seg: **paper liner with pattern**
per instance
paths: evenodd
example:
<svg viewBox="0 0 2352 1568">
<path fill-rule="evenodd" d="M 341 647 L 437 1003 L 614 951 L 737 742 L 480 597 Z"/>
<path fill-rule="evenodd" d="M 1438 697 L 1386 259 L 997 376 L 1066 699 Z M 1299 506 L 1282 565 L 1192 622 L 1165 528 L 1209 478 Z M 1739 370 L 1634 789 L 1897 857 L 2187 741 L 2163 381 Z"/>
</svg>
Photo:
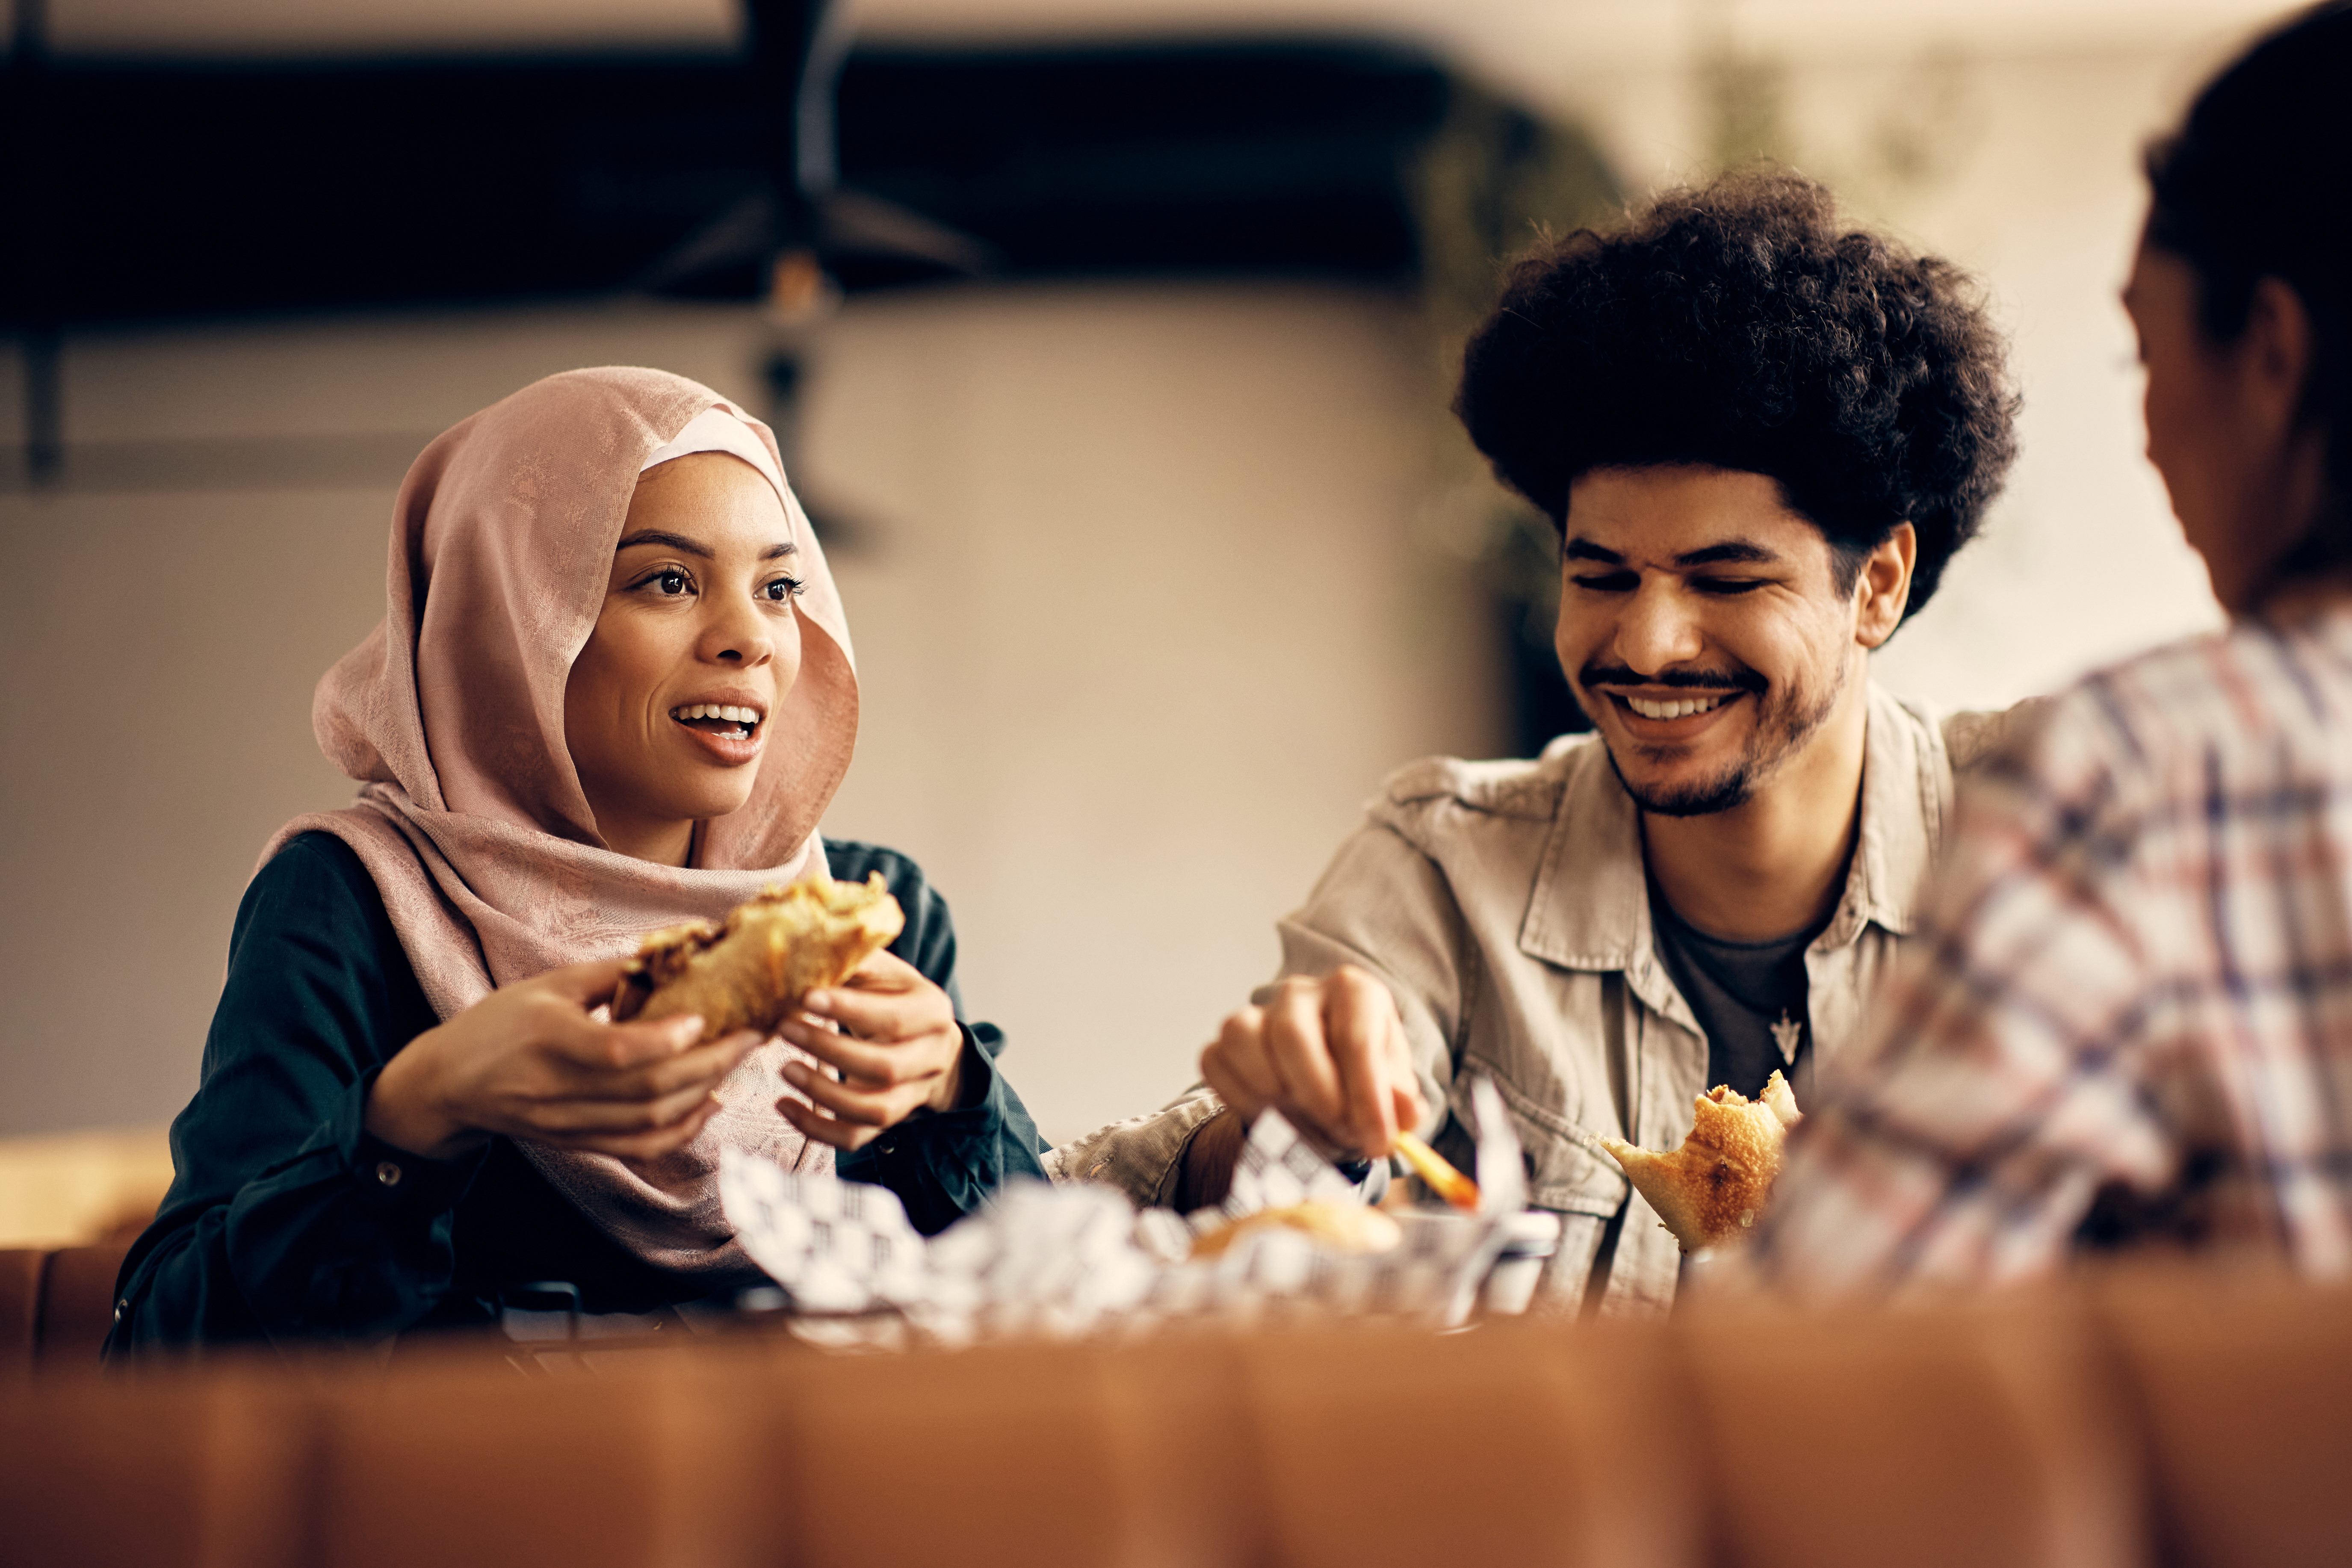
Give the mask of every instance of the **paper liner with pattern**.
<svg viewBox="0 0 2352 1568">
<path fill-rule="evenodd" d="M 1086 1182 L 1055 1185 L 1013 1177 L 991 1202 L 928 1241 L 912 1231 L 897 1195 L 886 1187 L 843 1181 L 833 1173 L 793 1173 L 730 1149 L 722 1153 L 719 1190 L 744 1250 L 787 1291 L 802 1337 L 839 1349 L 882 1349 L 925 1342 L 955 1345 L 1019 1335 L 1137 1334 L 1175 1321 L 1265 1321 L 1270 1313 L 1399 1315 L 1452 1327 L 1466 1321 L 1519 1216 L 1524 1166 L 1514 1126 L 1492 1084 L 1480 1077 L 1468 1083 L 1485 1205 L 1478 1214 L 1426 1206 L 1394 1215 L 1364 1207 L 1360 1191 L 1273 1110 L 1253 1121 L 1225 1205 L 1181 1219 L 1167 1209 L 1134 1210 L 1118 1188 Z"/>
<path fill-rule="evenodd" d="M 1787 1130 L 1801 1118 L 1792 1093 L 1780 1072 L 1775 1071 L 1758 1100 L 1751 1101 L 1723 1085 L 1695 1100 L 1695 1125 L 1679 1148 L 1668 1153 L 1647 1151 L 1618 1139 L 1600 1140 L 1686 1253 L 1740 1239 L 1760 1214 L 1780 1169 Z"/>
<path fill-rule="evenodd" d="M 904 929 L 904 912 L 877 871 L 864 883 L 838 882 L 820 873 L 786 887 L 768 889 L 734 909 L 721 922 L 699 921 L 648 935 L 615 993 L 612 1012 L 615 1020 L 699 1014 L 706 1021 L 705 1039 L 748 1028 L 772 1035 L 809 992 L 840 984 Z"/>
</svg>

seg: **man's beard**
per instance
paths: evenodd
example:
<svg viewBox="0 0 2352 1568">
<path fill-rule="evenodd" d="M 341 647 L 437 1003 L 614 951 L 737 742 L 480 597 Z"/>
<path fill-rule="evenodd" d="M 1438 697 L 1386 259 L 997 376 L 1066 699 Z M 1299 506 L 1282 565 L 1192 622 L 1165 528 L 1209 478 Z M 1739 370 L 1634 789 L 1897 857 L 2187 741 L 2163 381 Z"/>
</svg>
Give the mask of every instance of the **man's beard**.
<svg viewBox="0 0 2352 1568">
<path fill-rule="evenodd" d="M 1613 748 L 1603 745 L 1620 782 L 1643 812 L 1664 816 L 1696 816 L 1731 810 L 1747 803 L 1759 785 L 1806 744 L 1829 718 L 1842 694 L 1847 672 L 1842 660 L 1828 689 L 1816 700 L 1798 683 L 1775 689 L 1751 674 L 1731 679 L 1653 680 L 1649 684 L 1688 685 L 1695 688 L 1745 691 L 1759 709 L 1742 755 L 1715 777 L 1667 789 L 1643 788 L 1628 777 Z M 1612 675 L 1589 667 L 1581 678 L 1590 689 L 1590 677 Z"/>
</svg>

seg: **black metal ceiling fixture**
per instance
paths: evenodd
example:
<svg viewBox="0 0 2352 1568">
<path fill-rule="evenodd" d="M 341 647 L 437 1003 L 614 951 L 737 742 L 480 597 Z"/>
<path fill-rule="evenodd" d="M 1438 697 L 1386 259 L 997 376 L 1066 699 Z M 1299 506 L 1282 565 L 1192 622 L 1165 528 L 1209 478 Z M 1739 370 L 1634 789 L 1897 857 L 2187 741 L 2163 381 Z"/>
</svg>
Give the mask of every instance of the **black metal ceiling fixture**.
<svg viewBox="0 0 2352 1568">
<path fill-rule="evenodd" d="M 580 295 L 633 289 L 746 299 L 762 292 L 776 249 L 810 243 L 850 289 L 981 270 L 1006 276 L 1275 271 L 1383 278 L 1409 277 L 1414 257 L 1409 159 L 1445 113 L 1449 78 L 1427 58 L 1379 44 L 1308 41 L 953 51 L 866 48 L 849 54 L 837 85 L 837 177 L 803 198 L 775 110 L 773 75 L 736 56 L 217 63 L 49 58 L 21 39 L 6 80 L 11 245 L 0 268 L 0 313 L 13 326 Z"/>
</svg>

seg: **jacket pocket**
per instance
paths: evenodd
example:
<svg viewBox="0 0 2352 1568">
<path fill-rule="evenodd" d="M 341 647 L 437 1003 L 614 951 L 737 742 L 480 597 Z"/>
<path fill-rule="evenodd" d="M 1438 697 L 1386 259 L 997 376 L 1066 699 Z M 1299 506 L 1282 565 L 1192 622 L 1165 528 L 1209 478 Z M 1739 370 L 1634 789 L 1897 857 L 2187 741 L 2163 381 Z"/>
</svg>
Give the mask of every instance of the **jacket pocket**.
<svg viewBox="0 0 2352 1568">
<path fill-rule="evenodd" d="M 1510 1114 L 1527 1169 L 1530 1204 L 1560 1213 L 1609 1216 L 1621 1208 L 1631 1187 L 1620 1169 L 1601 1151 L 1593 1135 L 1569 1116 L 1558 1103 L 1546 1103 L 1487 1058 L 1465 1056 L 1465 1069 L 1486 1074 L 1496 1085 Z M 1467 1122 L 1467 1096 L 1457 1088 L 1454 1119 Z"/>
</svg>

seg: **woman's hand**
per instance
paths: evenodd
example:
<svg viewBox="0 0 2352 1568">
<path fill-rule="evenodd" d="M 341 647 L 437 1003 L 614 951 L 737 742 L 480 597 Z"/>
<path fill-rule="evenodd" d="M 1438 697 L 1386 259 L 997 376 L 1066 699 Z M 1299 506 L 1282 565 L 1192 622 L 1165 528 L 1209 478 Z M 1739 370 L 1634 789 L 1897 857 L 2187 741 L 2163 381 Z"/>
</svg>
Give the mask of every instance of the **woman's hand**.
<svg viewBox="0 0 2352 1568">
<path fill-rule="evenodd" d="M 1249 1006 L 1227 1018 L 1218 1039 L 1202 1050 L 1202 1077 L 1245 1127 L 1262 1109 L 1276 1107 L 1300 1131 L 1339 1151 L 1371 1159 L 1391 1153 L 1400 1127 L 1412 1131 L 1428 1113 L 1392 994 L 1376 976 L 1352 965 L 1341 965 L 1327 975 L 1286 977 L 1265 1006 Z"/>
<path fill-rule="evenodd" d="M 780 1037 L 819 1060 L 823 1069 L 792 1059 L 782 1068 L 784 1078 L 813 1104 L 787 1097 L 779 1102 L 781 1112 L 807 1137 L 845 1151 L 858 1149 L 919 1109 L 952 1110 L 961 1102 L 963 1037 L 946 994 L 907 963 L 886 952 L 877 952 L 839 988 L 811 993 L 803 1001 L 804 1016 L 786 1021 Z"/>
<path fill-rule="evenodd" d="M 446 1159 L 468 1152 L 495 1133 L 637 1160 L 656 1159 L 688 1143 L 719 1108 L 710 1091 L 761 1042 L 751 1030 L 698 1045 L 704 1023 L 693 1016 L 611 1025 L 590 1016 L 591 1009 L 610 999 L 627 960 L 573 964 L 500 989 L 408 1044 L 379 1073 L 364 1112 L 367 1130 L 386 1142 L 428 1158 Z"/>
</svg>

